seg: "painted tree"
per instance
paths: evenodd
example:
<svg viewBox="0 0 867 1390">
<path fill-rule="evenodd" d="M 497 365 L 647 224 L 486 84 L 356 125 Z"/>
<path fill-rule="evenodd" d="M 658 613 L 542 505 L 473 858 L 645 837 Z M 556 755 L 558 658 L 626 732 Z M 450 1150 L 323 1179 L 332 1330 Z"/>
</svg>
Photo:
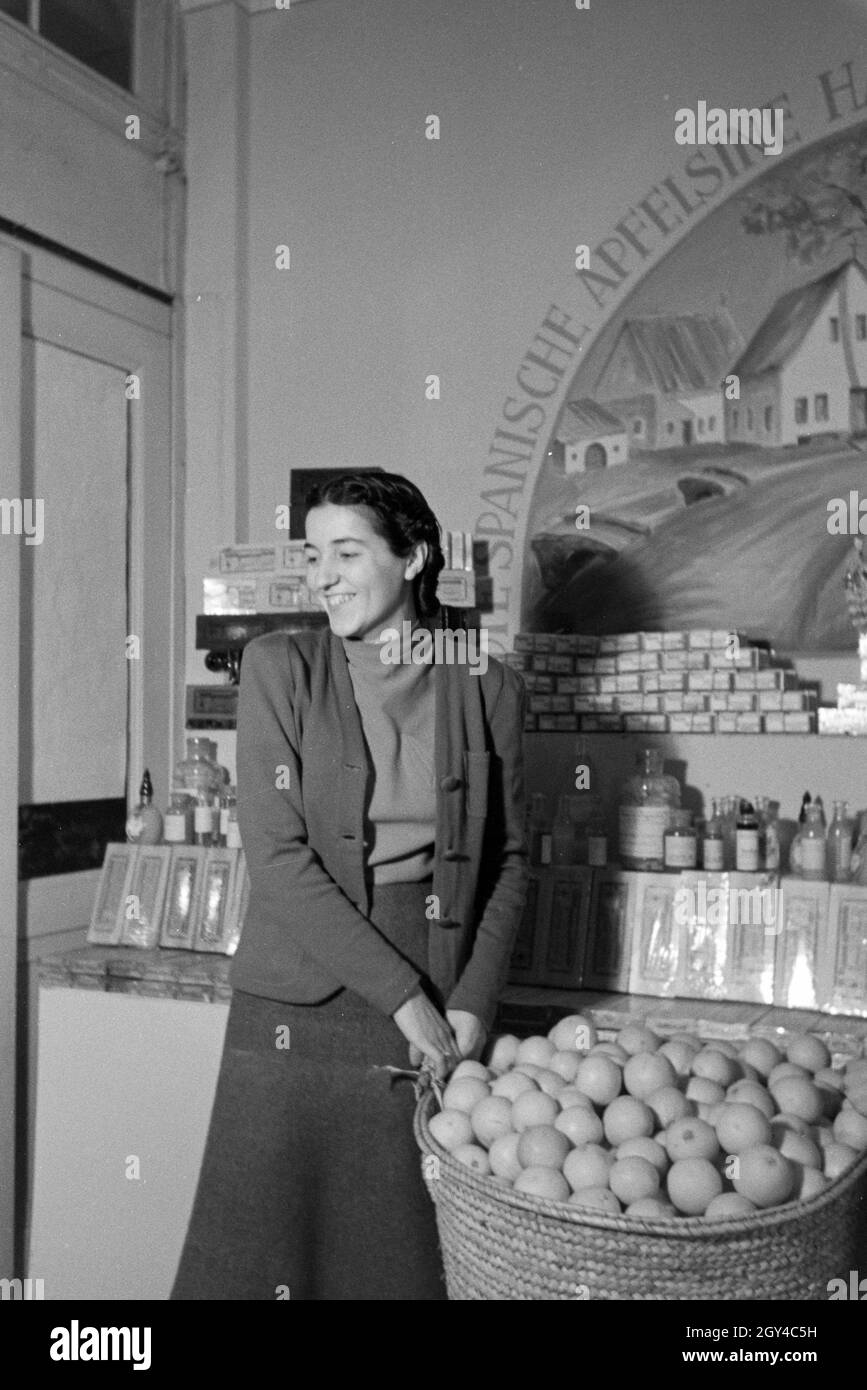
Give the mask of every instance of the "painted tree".
<svg viewBox="0 0 867 1390">
<path fill-rule="evenodd" d="M 755 192 L 747 193 L 743 200 L 742 226 L 748 234 L 784 233 L 787 257 L 808 266 L 848 244 L 853 253 L 867 252 L 867 129 L 866 125 L 855 132 L 828 142 L 807 156 L 790 159 L 780 170 L 761 179 Z"/>
</svg>

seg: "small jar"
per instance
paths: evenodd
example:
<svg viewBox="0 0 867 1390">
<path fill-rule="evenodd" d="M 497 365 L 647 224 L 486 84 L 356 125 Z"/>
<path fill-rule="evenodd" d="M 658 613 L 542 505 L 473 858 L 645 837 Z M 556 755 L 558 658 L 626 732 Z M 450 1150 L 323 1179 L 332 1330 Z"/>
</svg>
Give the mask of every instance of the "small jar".
<svg viewBox="0 0 867 1390">
<path fill-rule="evenodd" d="M 171 844 L 192 844 L 192 819 L 190 798 L 186 792 L 173 787 L 169 804 L 164 817 L 164 842 Z"/>
<path fill-rule="evenodd" d="M 589 823 L 587 830 L 587 864 L 592 867 L 605 867 L 608 862 L 608 841 L 606 828 L 604 822 L 600 820 L 594 820 Z"/>
<path fill-rule="evenodd" d="M 664 773 L 662 751 L 650 747 L 637 756 L 637 773 L 625 783 L 619 809 L 619 839 L 620 859 L 624 868 L 641 871 L 661 871 L 664 866 L 664 835 L 673 823 L 673 812 L 680 806 L 680 786 L 675 778 Z"/>
<path fill-rule="evenodd" d="M 736 848 L 735 869 L 740 872 L 757 872 L 760 868 L 760 846 L 759 823 L 755 810 L 751 803 L 745 800 L 740 802 L 740 808 L 736 825 Z"/>
<path fill-rule="evenodd" d="M 234 849 L 242 849 L 242 844 L 237 814 L 237 805 L 236 798 L 233 798 L 232 802 L 229 808 L 227 822 L 225 843 L 227 848 Z"/>
<path fill-rule="evenodd" d="M 673 815 L 673 823 L 664 836 L 664 869 L 674 871 L 695 868 L 697 863 L 697 837 L 692 822 L 691 813 L 687 810 L 674 810 Z"/>
</svg>

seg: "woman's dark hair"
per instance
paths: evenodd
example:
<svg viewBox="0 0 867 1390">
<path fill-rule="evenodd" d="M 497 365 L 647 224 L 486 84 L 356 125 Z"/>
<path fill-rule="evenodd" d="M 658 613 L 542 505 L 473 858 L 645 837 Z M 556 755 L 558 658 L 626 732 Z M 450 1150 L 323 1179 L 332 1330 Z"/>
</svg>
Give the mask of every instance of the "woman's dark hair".
<svg viewBox="0 0 867 1390">
<path fill-rule="evenodd" d="M 385 541 L 396 557 L 407 558 L 416 544 L 423 541 L 429 546 L 425 566 L 412 582 L 415 602 L 420 619 L 436 615 L 440 606 L 436 596 L 439 575 L 445 564 L 441 543 L 440 524 L 418 487 L 403 476 L 385 472 L 354 472 L 315 486 L 305 496 L 305 515 L 316 506 L 326 505 L 366 507 L 373 530 Z"/>
</svg>

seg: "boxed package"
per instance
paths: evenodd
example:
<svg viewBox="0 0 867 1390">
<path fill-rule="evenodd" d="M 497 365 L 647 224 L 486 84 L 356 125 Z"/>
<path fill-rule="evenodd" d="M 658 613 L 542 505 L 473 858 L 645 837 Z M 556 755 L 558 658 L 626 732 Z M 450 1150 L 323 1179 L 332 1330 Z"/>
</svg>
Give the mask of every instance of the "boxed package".
<svg viewBox="0 0 867 1390">
<path fill-rule="evenodd" d="M 828 929 L 830 966 L 831 971 L 827 1004 L 828 1011 L 867 1017 L 867 888 L 852 884 L 832 884 L 830 888 L 829 921 Z"/>
</svg>

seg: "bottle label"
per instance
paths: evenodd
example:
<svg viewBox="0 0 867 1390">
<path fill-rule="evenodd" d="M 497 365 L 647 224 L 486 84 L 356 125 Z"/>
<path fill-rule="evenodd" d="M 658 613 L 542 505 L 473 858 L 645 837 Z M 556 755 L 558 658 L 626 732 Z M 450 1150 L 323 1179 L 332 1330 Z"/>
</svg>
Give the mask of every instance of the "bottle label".
<svg viewBox="0 0 867 1390">
<path fill-rule="evenodd" d="M 803 873 L 824 873 L 826 848 L 824 838 L 802 838 L 800 840 L 800 860 Z"/>
<path fill-rule="evenodd" d="M 177 814 L 166 814 L 164 824 L 164 838 L 167 843 L 182 843 L 186 842 L 187 824 L 186 814 Z"/>
<path fill-rule="evenodd" d="M 759 870 L 759 838 L 757 829 L 736 830 L 736 867 L 737 871 L 752 872 Z"/>
<path fill-rule="evenodd" d="M 672 808 L 665 806 L 622 806 L 619 811 L 619 837 L 621 854 L 631 859 L 663 859 L 665 831 L 669 828 Z"/>
<path fill-rule="evenodd" d="M 226 834 L 226 847 L 239 849 L 242 848 L 242 844 L 239 826 L 237 820 L 232 820 L 228 822 Z"/>
<path fill-rule="evenodd" d="M 220 834 L 225 839 L 227 835 L 229 820 L 229 807 L 220 807 L 219 820 Z"/>
<path fill-rule="evenodd" d="M 200 806 L 196 805 L 194 813 L 194 828 L 196 833 L 211 833 L 215 827 L 216 821 L 216 811 L 214 807 L 210 806 Z"/>
<path fill-rule="evenodd" d="M 696 848 L 696 840 L 694 836 L 669 834 L 664 837 L 664 862 L 666 867 L 677 868 L 692 868 L 696 866 L 697 859 Z"/>
<path fill-rule="evenodd" d="M 599 836 L 593 835 L 588 836 L 588 865 L 596 867 L 604 867 L 607 863 L 607 836 L 601 835 Z"/>
<path fill-rule="evenodd" d="M 724 869 L 724 842 L 722 838 L 708 838 L 703 841 L 703 866 L 705 870 L 718 872 Z"/>
</svg>

